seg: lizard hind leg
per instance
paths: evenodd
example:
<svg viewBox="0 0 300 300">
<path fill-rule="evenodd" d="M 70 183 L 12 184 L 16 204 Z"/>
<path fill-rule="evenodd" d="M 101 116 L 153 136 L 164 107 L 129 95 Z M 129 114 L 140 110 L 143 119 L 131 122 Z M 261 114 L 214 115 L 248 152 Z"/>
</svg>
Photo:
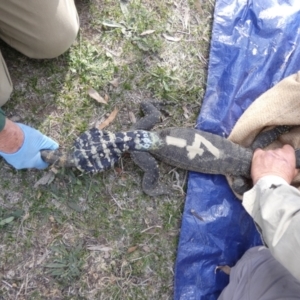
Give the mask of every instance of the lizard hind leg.
<svg viewBox="0 0 300 300">
<path fill-rule="evenodd" d="M 145 116 L 140 119 L 133 125 L 133 129 L 140 130 L 151 130 L 155 125 L 157 123 L 160 121 L 161 115 L 160 111 L 158 110 L 152 102 L 147 102 L 145 101 L 140 104 L 141 109 Z"/>
<path fill-rule="evenodd" d="M 131 157 L 136 164 L 145 172 L 143 177 L 142 184 L 142 188 L 145 193 L 150 196 L 157 196 L 165 194 L 169 194 L 170 192 L 168 189 L 159 183 L 159 169 L 156 161 L 153 156 L 147 152 L 131 152 Z"/>
</svg>

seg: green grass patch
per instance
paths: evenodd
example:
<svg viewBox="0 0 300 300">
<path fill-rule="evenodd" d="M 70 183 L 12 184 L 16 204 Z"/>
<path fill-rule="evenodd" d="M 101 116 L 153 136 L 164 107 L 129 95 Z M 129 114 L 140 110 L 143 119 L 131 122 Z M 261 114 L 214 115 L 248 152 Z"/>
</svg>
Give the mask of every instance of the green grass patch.
<svg viewBox="0 0 300 300">
<path fill-rule="evenodd" d="M 56 170 L 53 181 L 36 187 L 36 183 L 50 170 L 40 171 L 33 170 L 15 171 L 0 160 L 1 185 L 0 194 L 0 220 L 2 285 L 0 289 L 0 296 L 7 299 L 172 299 L 174 266 L 184 200 L 185 172 L 162 165 L 160 180 L 170 188 L 170 195 L 153 198 L 146 196 L 141 189 L 142 173 L 128 156 L 120 160 L 117 169 L 94 175 L 82 174 L 78 170 L 68 169 Z M 152 1 L 102 1 L 90 0 L 77 3 L 82 26 L 76 42 L 66 53 L 53 60 L 31 60 L 4 45 L 1 49 L 14 83 L 14 90 L 11 100 L 3 107 L 8 116 L 14 120 L 34 127 L 59 142 L 61 150 L 69 150 L 78 135 L 105 118 L 116 107 L 120 109 L 116 118 L 106 130 L 128 130 L 134 122 L 133 115 L 138 119 L 141 115 L 139 103 L 144 100 L 168 101 L 163 113 L 163 122 L 155 127 L 187 126 L 193 128 L 200 108 L 205 89 L 206 75 L 213 6 L 209 0 L 199 6 L 196 2 Z M 98 103 L 87 94 L 92 86 L 103 97 L 107 95 L 108 105 Z"/>
</svg>

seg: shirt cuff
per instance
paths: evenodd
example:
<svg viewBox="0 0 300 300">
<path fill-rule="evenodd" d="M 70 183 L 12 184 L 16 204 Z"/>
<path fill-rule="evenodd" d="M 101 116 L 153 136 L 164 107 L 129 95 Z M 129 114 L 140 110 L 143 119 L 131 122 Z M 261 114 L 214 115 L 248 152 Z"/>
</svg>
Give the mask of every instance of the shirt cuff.
<svg viewBox="0 0 300 300">
<path fill-rule="evenodd" d="M 4 111 L 0 108 L 0 132 L 2 131 L 5 126 L 6 118 Z"/>
<path fill-rule="evenodd" d="M 289 185 L 284 179 L 278 176 L 270 175 L 268 175 L 258 180 L 254 187 L 243 195 L 243 199 L 242 204 L 247 212 L 252 216 L 253 216 L 254 205 L 257 198 L 257 194 L 258 192 L 262 192 L 267 189 L 269 189 L 272 185 L 276 186 L 281 185 Z"/>
</svg>

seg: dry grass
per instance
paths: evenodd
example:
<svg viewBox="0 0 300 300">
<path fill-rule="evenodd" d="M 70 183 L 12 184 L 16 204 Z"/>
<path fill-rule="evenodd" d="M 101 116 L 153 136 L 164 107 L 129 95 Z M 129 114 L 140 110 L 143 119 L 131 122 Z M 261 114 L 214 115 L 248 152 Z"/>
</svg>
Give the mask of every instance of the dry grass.
<svg viewBox="0 0 300 300">
<path fill-rule="evenodd" d="M 165 165 L 161 167 L 161 180 L 170 186 L 171 195 L 153 199 L 142 193 L 140 186 L 142 172 L 133 165 L 129 157 L 124 156 L 116 169 L 93 176 L 83 175 L 74 170 L 59 170 L 50 183 L 34 188 L 35 183 L 50 171 L 15 171 L 1 160 L 0 225 L 0 258 L 0 299 L 172 299 L 174 263 L 185 193 L 186 173 Z M 77 41 L 65 55 L 50 61 L 33 61 L 7 47 L 1 47 L 14 83 L 14 94 L 5 109 L 11 119 L 31 125 L 59 142 L 61 148 L 68 149 L 78 134 L 103 119 L 117 106 L 120 110 L 118 116 L 107 130 L 128 130 L 133 121 L 133 116 L 140 117 L 138 105 L 143 99 L 167 100 L 171 102 L 161 126 L 194 126 L 205 88 L 213 6 L 211 1 L 143 1 L 134 0 L 127 2 L 89 0 L 77 3 L 82 27 Z M 87 92 L 91 86 L 103 96 L 109 95 L 108 105 L 99 104 L 90 98 Z M 103 22 L 108 20 L 121 24 L 122 28 L 104 26 Z M 118 85 L 109 83 L 116 78 Z M 144 35 L 140 35 L 149 30 L 155 31 Z"/>
</svg>

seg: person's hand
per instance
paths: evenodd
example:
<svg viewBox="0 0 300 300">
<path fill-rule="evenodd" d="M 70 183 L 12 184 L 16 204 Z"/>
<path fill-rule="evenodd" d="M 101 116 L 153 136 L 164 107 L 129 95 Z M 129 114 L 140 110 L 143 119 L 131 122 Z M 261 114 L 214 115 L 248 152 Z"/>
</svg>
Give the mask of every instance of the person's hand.
<svg viewBox="0 0 300 300">
<path fill-rule="evenodd" d="M 8 124 L 14 128 L 15 134 L 14 135 L 10 134 L 8 135 L 9 137 L 13 136 L 17 139 L 22 140 L 22 142 L 15 152 L 9 153 L 12 151 L 0 151 L 0 156 L 2 156 L 6 161 L 8 163 L 17 169 L 25 169 L 30 168 L 43 169 L 49 166 L 48 164 L 42 160 L 41 156 L 40 151 L 45 149 L 56 150 L 59 146 L 57 143 L 37 130 L 31 127 L 18 123 L 14 123 L 8 120 Z M 18 126 L 18 128 L 15 127 Z M 22 138 L 19 137 L 22 136 Z"/>
<path fill-rule="evenodd" d="M 283 147 L 278 149 L 265 151 L 261 149 L 256 149 L 252 158 L 251 175 L 254 184 L 261 178 L 265 176 L 272 175 L 278 176 L 282 178 L 290 184 L 295 176 L 297 175 L 298 171 L 296 168 L 296 164 L 295 151 L 292 146 L 288 145 L 284 145 Z"/>
</svg>

